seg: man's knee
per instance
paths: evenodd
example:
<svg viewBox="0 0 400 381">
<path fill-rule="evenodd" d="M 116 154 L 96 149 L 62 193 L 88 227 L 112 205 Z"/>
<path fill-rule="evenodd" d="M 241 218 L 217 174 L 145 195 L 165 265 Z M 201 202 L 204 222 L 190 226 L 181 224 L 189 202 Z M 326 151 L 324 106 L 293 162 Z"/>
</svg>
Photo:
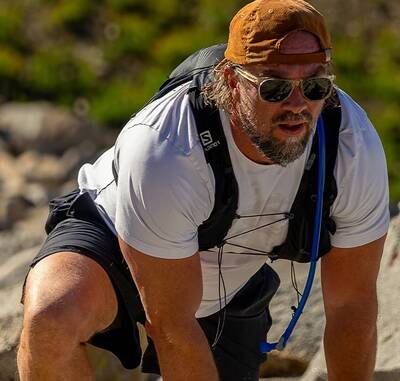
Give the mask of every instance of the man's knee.
<svg viewBox="0 0 400 381">
<path fill-rule="evenodd" d="M 21 340 L 29 341 L 31 346 L 53 345 L 61 340 L 64 347 L 68 343 L 75 345 L 88 340 L 96 332 L 104 329 L 111 324 L 117 313 L 117 302 L 115 294 L 108 276 L 98 264 L 89 258 L 73 253 L 60 253 L 48 257 L 39 262 L 31 271 L 26 282 L 24 300 L 24 312 L 23 331 Z"/>
</svg>

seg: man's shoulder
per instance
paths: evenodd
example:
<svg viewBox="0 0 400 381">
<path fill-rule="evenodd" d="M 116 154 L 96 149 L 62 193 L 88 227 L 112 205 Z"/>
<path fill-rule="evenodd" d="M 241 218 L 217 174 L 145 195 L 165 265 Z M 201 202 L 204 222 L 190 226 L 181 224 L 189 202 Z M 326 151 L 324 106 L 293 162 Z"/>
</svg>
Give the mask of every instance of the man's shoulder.
<svg viewBox="0 0 400 381">
<path fill-rule="evenodd" d="M 147 104 L 133 116 L 123 128 L 117 140 L 116 149 L 123 149 L 124 146 L 130 146 L 133 150 L 139 145 L 162 145 L 172 152 L 175 151 L 178 155 L 189 156 L 198 152 L 200 143 L 196 131 L 196 125 L 189 101 L 188 93 L 189 83 L 179 86 L 161 97 Z"/>
<path fill-rule="evenodd" d="M 388 201 L 388 189 L 386 164 L 384 151 L 379 137 L 365 111 L 345 92 L 340 90 L 338 93 L 342 108 L 342 120 L 340 129 L 338 153 L 334 175 L 338 186 L 338 195 L 331 209 L 331 213 L 336 223 L 337 230 L 331 241 L 332 245 L 336 247 L 353 247 L 363 245 L 382 236 L 387 229 L 388 213 L 387 205 Z"/>
<path fill-rule="evenodd" d="M 176 87 L 162 96 L 150 101 L 141 108 L 133 117 L 129 123 L 136 122 L 151 125 L 159 129 L 163 122 L 165 122 L 165 117 L 174 117 L 178 113 L 187 112 L 189 108 L 188 95 L 189 86 L 190 82 Z"/>
<path fill-rule="evenodd" d="M 341 123 L 339 133 L 339 152 L 341 152 L 343 157 L 349 156 L 353 159 L 360 155 L 362 152 L 374 150 L 382 151 L 382 145 L 378 134 L 370 120 L 366 112 L 358 103 L 342 90 L 338 89 L 338 94 L 341 106 Z"/>
<path fill-rule="evenodd" d="M 357 102 L 349 95 L 343 90 L 338 88 L 337 91 L 341 107 L 342 112 L 340 133 L 350 133 L 348 132 L 357 133 L 361 133 L 366 131 L 375 130 L 366 112 L 361 105 Z"/>
</svg>

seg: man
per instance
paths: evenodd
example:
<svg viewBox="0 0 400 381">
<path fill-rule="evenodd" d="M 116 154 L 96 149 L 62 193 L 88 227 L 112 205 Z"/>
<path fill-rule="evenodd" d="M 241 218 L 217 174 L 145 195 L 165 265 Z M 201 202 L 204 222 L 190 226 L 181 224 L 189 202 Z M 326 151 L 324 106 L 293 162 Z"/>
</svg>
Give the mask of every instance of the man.
<svg viewBox="0 0 400 381">
<path fill-rule="evenodd" d="M 243 8 L 232 20 L 224 61 L 216 67 L 213 82 L 204 89 L 204 99 L 218 106 L 239 191 L 238 215 L 259 217 L 235 219 L 227 236 L 234 238 L 220 250 L 198 251 L 198 228 L 214 209 L 215 179 L 205 160 L 187 95 L 188 85 L 184 84 L 148 105 L 129 121 L 113 146 L 92 165 L 83 166 L 79 175 L 80 195 L 57 205 L 70 207 L 67 219 L 49 223 L 54 225 L 27 278 L 24 299 L 24 323 L 18 355 L 18 364 L 21 380 L 91 380 L 93 374 L 86 356 L 84 343 L 89 342 L 114 352 L 126 367 L 136 366 L 139 358 L 135 322 L 142 321 L 151 340 L 142 360 L 142 368 L 150 373 L 160 371 L 164 381 L 258 380 L 258 367 L 264 358 L 257 349 L 271 325 L 268 305 L 280 281 L 261 255 L 246 255 L 250 247 L 267 252 L 284 241 L 289 226 L 286 219 L 262 229 L 256 229 L 272 219 L 261 215 L 289 212 L 309 155 L 317 118 L 333 92 L 330 66 L 330 39 L 322 16 L 303 0 L 256 0 Z M 387 180 L 384 154 L 378 137 L 363 110 L 345 93 L 336 88 L 342 109 L 338 154 L 334 171 L 338 192 L 330 211 L 336 225 L 336 233 L 331 236 L 332 249 L 320 261 L 326 320 L 324 343 L 330 381 L 372 380 L 376 348 L 376 327 L 377 307 L 376 280 L 389 218 Z"/>
</svg>

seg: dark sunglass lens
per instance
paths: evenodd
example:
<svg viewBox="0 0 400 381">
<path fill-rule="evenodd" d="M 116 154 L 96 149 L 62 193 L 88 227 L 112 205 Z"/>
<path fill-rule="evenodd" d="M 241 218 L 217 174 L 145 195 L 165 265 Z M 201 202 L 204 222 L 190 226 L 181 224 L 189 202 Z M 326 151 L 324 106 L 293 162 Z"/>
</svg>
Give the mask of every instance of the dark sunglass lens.
<svg viewBox="0 0 400 381">
<path fill-rule="evenodd" d="M 268 79 L 263 81 L 260 85 L 260 95 L 263 100 L 271 102 L 279 102 L 287 98 L 290 93 L 292 89 L 292 85 L 289 81 L 278 79 Z"/>
<path fill-rule="evenodd" d="M 302 90 L 305 97 L 313 101 L 325 99 L 330 93 L 332 88 L 332 83 L 330 79 L 326 78 L 311 78 L 303 81 L 303 86 Z"/>
</svg>

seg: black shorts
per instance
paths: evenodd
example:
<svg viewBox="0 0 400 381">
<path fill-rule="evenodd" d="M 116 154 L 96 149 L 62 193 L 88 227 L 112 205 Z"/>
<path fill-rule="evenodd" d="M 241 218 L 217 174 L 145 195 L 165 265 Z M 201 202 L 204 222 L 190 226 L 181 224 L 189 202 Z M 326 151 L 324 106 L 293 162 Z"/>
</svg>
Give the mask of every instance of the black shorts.
<svg viewBox="0 0 400 381">
<path fill-rule="evenodd" d="M 145 314 L 136 288 L 126 263 L 120 250 L 117 238 L 106 225 L 88 193 L 80 194 L 76 191 L 68 195 L 53 200 L 50 205 L 50 211 L 46 226 L 48 236 L 41 249 L 32 262 L 31 267 L 47 256 L 58 252 L 69 251 L 90 257 L 102 266 L 107 273 L 114 287 L 118 301 L 118 315 L 109 328 L 93 336 L 89 343 L 112 352 L 118 357 L 125 368 L 132 369 L 140 365 L 143 373 L 160 373 L 154 345 L 149 337 L 149 343 L 143 354 L 140 345 L 137 324 L 145 322 Z M 267 357 L 259 352 L 259 343 L 264 341 L 271 324 L 271 319 L 268 308 L 269 303 L 279 286 L 279 277 L 269 266 L 264 265 L 246 284 L 226 307 L 222 334 L 216 345 L 212 350 L 221 381 L 237 381 L 241 380 L 258 381 L 259 366 Z M 211 346 L 217 333 L 217 328 L 223 319 L 223 314 L 220 312 L 198 320 Z"/>
</svg>

